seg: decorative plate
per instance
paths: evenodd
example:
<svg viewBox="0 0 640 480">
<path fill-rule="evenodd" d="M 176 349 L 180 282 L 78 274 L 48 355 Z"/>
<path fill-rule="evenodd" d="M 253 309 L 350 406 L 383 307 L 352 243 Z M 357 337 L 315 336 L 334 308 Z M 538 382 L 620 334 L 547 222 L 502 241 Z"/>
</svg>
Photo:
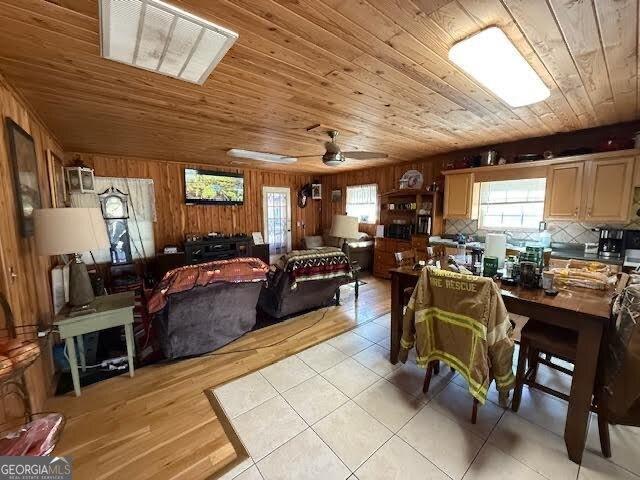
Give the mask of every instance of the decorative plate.
<svg viewBox="0 0 640 480">
<path fill-rule="evenodd" d="M 421 189 L 423 185 L 423 177 L 422 173 L 416 170 L 409 170 L 401 177 L 400 182 L 400 188 Z"/>
</svg>

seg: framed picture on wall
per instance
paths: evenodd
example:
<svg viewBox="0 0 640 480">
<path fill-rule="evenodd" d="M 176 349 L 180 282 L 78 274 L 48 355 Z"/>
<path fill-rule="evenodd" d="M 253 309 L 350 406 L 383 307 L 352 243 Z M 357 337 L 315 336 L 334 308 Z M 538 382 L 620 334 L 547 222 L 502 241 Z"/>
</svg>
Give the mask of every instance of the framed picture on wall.
<svg viewBox="0 0 640 480">
<path fill-rule="evenodd" d="M 333 203 L 337 203 L 341 201 L 342 197 L 342 190 L 340 189 L 336 189 L 331 191 L 331 200 Z"/>
<path fill-rule="evenodd" d="M 313 183 L 312 186 L 312 199 L 317 200 L 321 200 L 322 198 L 322 193 L 321 184 L 317 183 Z"/>
<path fill-rule="evenodd" d="M 22 236 L 27 237 L 33 235 L 34 227 L 34 211 L 40 208 L 41 202 L 39 187 L 36 150 L 33 138 L 15 122 L 7 117 L 6 124 L 9 140 L 10 157 L 12 162 L 15 194 L 19 220 Z"/>
<path fill-rule="evenodd" d="M 49 181 L 50 186 L 52 207 L 55 208 L 61 208 L 69 205 L 68 194 L 65 178 L 65 174 L 64 165 L 62 159 L 56 155 L 50 148 L 47 152 L 47 161 Z"/>
</svg>

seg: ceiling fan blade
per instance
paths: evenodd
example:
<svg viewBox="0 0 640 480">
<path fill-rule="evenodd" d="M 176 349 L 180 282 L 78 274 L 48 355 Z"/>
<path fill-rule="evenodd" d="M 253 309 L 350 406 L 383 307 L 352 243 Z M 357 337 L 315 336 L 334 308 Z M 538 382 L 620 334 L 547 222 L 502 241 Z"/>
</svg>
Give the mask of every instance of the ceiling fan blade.
<svg viewBox="0 0 640 480">
<path fill-rule="evenodd" d="M 298 155 L 294 158 L 300 159 L 301 158 L 317 158 L 322 157 L 323 154 L 317 154 L 313 155 Z"/>
<path fill-rule="evenodd" d="M 350 151 L 346 152 L 343 152 L 344 156 L 351 159 L 361 160 L 374 159 L 383 158 L 387 158 L 388 156 L 387 154 L 379 152 L 355 151 Z"/>
</svg>

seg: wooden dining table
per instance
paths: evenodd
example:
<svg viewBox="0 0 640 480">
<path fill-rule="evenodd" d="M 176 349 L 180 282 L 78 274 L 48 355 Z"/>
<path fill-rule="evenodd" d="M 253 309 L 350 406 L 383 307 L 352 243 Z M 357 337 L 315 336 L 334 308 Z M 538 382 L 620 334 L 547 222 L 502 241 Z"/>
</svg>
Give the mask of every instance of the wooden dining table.
<svg viewBox="0 0 640 480">
<path fill-rule="evenodd" d="M 573 374 L 564 437 L 569 458 L 576 463 L 581 462 L 586 440 L 590 408 L 598 364 L 598 358 L 603 334 L 609 326 L 612 302 L 616 291 L 613 287 L 607 290 L 594 290 L 583 288 L 560 288 L 557 296 L 547 296 L 542 289 L 528 289 L 518 286 L 506 286 L 497 281 L 507 310 L 511 313 L 521 315 L 578 332 L 577 354 Z M 391 269 L 391 331 L 390 360 L 394 365 L 398 360 L 402 330 L 403 306 L 403 293 L 406 288 L 415 286 L 422 270 L 408 266 Z"/>
</svg>

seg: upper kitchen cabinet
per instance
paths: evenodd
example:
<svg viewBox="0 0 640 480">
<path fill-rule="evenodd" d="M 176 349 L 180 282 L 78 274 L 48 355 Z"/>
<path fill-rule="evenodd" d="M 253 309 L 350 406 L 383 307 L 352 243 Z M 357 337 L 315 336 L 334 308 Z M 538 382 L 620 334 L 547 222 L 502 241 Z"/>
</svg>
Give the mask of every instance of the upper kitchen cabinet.
<svg viewBox="0 0 640 480">
<path fill-rule="evenodd" d="M 582 195 L 586 197 L 585 209 L 583 217 L 584 221 L 596 223 L 625 223 L 629 219 L 632 196 L 634 157 L 621 157 L 612 159 L 594 160 L 586 164 L 586 180 Z"/>
<path fill-rule="evenodd" d="M 449 174 L 445 176 L 444 201 L 444 219 L 471 219 L 473 215 L 473 208 L 474 176 L 473 172 Z"/>
<path fill-rule="evenodd" d="M 576 162 L 574 163 L 569 163 L 550 165 L 547 170 L 544 216 L 546 220 L 564 220 L 571 221 L 576 220 L 581 216 L 582 192 L 585 166 L 585 162 Z"/>
<path fill-rule="evenodd" d="M 577 221 L 595 224 L 623 224 L 629 221 L 634 187 L 640 187 L 640 149 L 630 149 L 618 151 L 602 152 L 531 162 L 443 171 L 445 176 L 444 209 L 444 218 L 457 219 L 477 219 L 479 182 L 492 182 L 496 181 L 546 177 L 544 219 L 558 221 Z"/>
</svg>

